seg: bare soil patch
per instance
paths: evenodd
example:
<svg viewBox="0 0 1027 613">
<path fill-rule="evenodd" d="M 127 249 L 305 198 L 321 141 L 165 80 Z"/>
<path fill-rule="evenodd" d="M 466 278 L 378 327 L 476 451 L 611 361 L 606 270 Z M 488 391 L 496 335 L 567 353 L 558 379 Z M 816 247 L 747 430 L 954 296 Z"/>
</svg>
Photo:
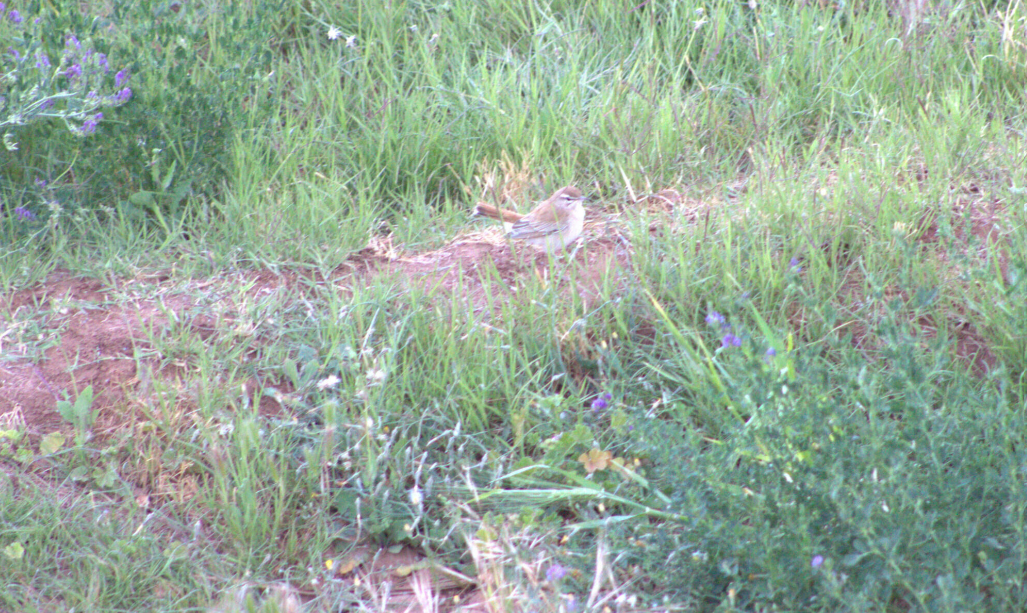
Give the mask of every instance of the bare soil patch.
<svg viewBox="0 0 1027 613">
<path fill-rule="evenodd" d="M 0 298 L 0 312 L 8 323 L 0 338 L 0 414 L 25 428 L 30 437 L 38 437 L 54 431 L 72 432 L 55 407 L 58 400 L 73 399 L 88 386 L 94 386 L 93 408 L 100 411 L 95 430 L 98 436 L 130 425 L 138 416 L 138 409 L 150 402 L 151 377 L 174 379 L 182 367 L 153 354 L 149 335 L 158 335 L 170 325 L 169 316 L 187 324 L 191 333 L 206 341 L 219 327 L 232 326 L 232 304 L 214 310 L 212 303 L 232 300 L 223 287 L 249 287 L 249 295 L 297 286 L 299 274 L 276 274 L 269 271 L 241 272 L 230 278 L 184 281 L 163 277 L 107 281 L 78 277 L 66 270 L 58 270 L 37 286 Z M 628 242 L 608 225 L 592 223 L 586 231 L 585 242 L 576 252 L 549 255 L 528 247 L 512 248 L 493 227 L 458 238 L 440 249 L 423 253 L 402 253 L 386 238 L 377 240 L 336 270 L 329 279 L 314 279 L 320 283 L 330 283 L 341 289 L 387 277 L 447 300 L 458 290 L 472 310 L 487 318 L 488 295 L 502 303 L 527 276 L 551 281 L 563 292 L 576 292 L 591 303 L 610 274 L 623 283 L 622 271 L 631 270 Z M 249 392 L 272 385 L 288 394 L 287 381 L 244 381 Z M 266 396 L 261 399 L 260 412 L 273 415 L 282 409 L 275 400 Z M 133 284 L 153 288 L 134 293 Z M 195 296 L 208 298 L 207 304 L 199 304 Z"/>
<path fill-rule="evenodd" d="M 474 313 L 483 313 L 488 308 L 488 295 L 504 300 L 522 284 L 525 276 L 556 284 L 563 293 L 574 292 L 589 302 L 597 297 L 605 279 L 612 274 L 623 279 L 622 271 L 631 271 L 630 247 L 628 241 L 612 226 L 600 223 L 587 224 L 582 240 L 569 251 L 550 255 L 529 246 L 508 244 L 498 229 L 488 229 L 460 237 L 439 249 L 417 254 L 398 254 L 388 243 L 371 245 L 350 259 L 357 275 L 348 281 L 363 282 L 382 277 L 392 277 L 435 296 L 449 298 L 458 291 Z M 346 283 L 344 276 L 336 276 L 335 283 Z"/>
<path fill-rule="evenodd" d="M 94 408 L 101 410 L 95 431 L 100 434 L 130 425 L 149 399 L 151 377 L 175 378 L 180 367 L 154 356 L 148 338 L 169 326 L 168 316 L 186 318 L 191 332 L 204 341 L 231 322 L 232 304 L 213 310 L 212 303 L 232 300 L 223 288 L 247 287 L 250 295 L 300 287 L 301 273 L 262 271 L 237 272 L 231 277 L 184 282 L 165 276 L 105 281 L 79 277 L 60 269 L 38 285 L 0 298 L 0 311 L 7 322 L 0 334 L 0 415 L 6 421 L 23 425 L 30 437 L 71 429 L 56 410 L 56 401 L 75 398 L 86 386 L 94 386 Z M 597 300 L 605 283 L 623 287 L 632 274 L 630 244 L 615 222 L 588 221 L 579 249 L 551 255 L 526 246 L 511 245 L 494 226 L 460 236 L 437 250 L 407 254 L 392 243 L 391 237 L 378 237 L 328 277 L 307 280 L 346 289 L 389 279 L 438 299 L 451 300 L 455 292 L 473 313 L 488 321 L 490 304 L 495 308 L 510 300 L 527 278 L 553 284 L 564 295 L 577 294 L 587 307 Z M 1006 217 L 999 203 L 982 203 L 971 190 L 956 208 L 968 224 L 953 224 L 952 237 L 964 246 L 973 240 L 979 258 L 989 250 L 996 252 L 1003 277 L 1008 274 L 1007 238 L 1001 223 Z M 928 333 L 945 324 L 953 334 L 956 353 L 983 375 L 997 360 L 973 324 L 963 319 L 951 322 L 922 321 L 917 324 Z M 948 261 L 936 214 L 927 212 L 920 227 L 908 229 L 929 256 Z M 679 193 L 664 189 L 646 203 L 657 215 L 674 209 L 694 223 L 710 208 L 684 202 Z M 287 381 L 243 381 L 250 394 L 270 385 L 289 393 Z M 263 396 L 259 410 L 269 416 L 283 409 L 273 398 Z M 851 288 L 852 300 L 859 300 L 861 283 L 854 278 Z M 869 330 L 854 330 L 857 343 L 864 343 Z M 133 286 L 154 288 L 133 293 Z M 199 294 L 208 299 L 206 304 L 197 303 Z"/>
</svg>

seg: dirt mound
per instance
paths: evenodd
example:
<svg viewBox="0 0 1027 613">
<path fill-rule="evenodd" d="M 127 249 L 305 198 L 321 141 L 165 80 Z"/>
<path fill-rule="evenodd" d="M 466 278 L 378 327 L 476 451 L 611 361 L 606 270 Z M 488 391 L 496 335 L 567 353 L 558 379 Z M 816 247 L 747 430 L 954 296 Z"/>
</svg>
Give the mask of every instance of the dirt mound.
<svg viewBox="0 0 1027 613">
<path fill-rule="evenodd" d="M 93 431 L 99 435 L 131 424 L 138 408 L 151 404 L 152 377 L 174 379 L 180 368 L 156 355 L 148 338 L 161 335 L 172 323 L 189 325 L 189 331 L 205 341 L 221 327 L 233 325 L 229 314 L 235 312 L 227 287 L 248 287 L 251 294 L 295 286 L 299 276 L 293 273 L 277 274 L 268 271 L 240 272 L 229 278 L 185 281 L 164 276 L 116 280 L 110 284 L 61 270 L 50 275 L 43 283 L 0 299 L 0 310 L 9 324 L 0 337 L 0 420 L 25 428 L 28 434 L 36 437 L 59 430 L 69 432 L 70 428 L 55 408 L 58 400 L 73 399 L 90 384 L 95 394 L 92 407 L 101 412 Z M 529 247 L 514 248 L 493 228 L 460 237 L 439 250 L 409 255 L 394 248 L 389 238 L 377 239 L 334 272 L 331 278 L 316 281 L 345 287 L 354 283 L 367 283 L 384 276 L 448 299 L 459 290 L 476 313 L 486 309 L 487 297 L 513 291 L 526 275 L 554 281 L 562 291 L 574 291 L 591 303 L 613 266 L 625 270 L 630 264 L 628 241 L 604 224 L 587 227 L 584 243 L 578 250 L 551 256 Z M 288 393 L 287 382 L 245 381 L 250 394 L 267 384 Z M 271 397 L 263 397 L 259 410 L 268 415 L 282 409 Z M 200 305 L 195 296 L 209 299 Z"/>
</svg>

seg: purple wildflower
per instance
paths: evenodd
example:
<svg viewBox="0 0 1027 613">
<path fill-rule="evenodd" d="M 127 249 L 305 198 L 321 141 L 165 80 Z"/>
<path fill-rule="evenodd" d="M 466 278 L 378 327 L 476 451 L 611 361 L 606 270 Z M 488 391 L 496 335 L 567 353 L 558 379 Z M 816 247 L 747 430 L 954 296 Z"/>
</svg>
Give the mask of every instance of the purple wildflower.
<svg viewBox="0 0 1027 613">
<path fill-rule="evenodd" d="M 6 7 L 5 3 L 0 2 L 0 15 L 2 15 L 6 9 Z"/>
<path fill-rule="evenodd" d="M 66 39 L 66 46 L 69 48 L 74 47 L 76 51 L 81 49 L 81 45 L 78 39 L 73 35 L 69 35 Z"/>
<path fill-rule="evenodd" d="M 798 273 L 802 271 L 799 260 L 795 257 L 792 257 L 789 264 L 791 271 Z"/>
<path fill-rule="evenodd" d="M 709 313 L 705 319 L 706 323 L 710 325 L 721 324 L 725 324 L 725 318 L 718 312 L 714 310 Z"/>
<path fill-rule="evenodd" d="M 41 178 L 37 178 L 34 182 L 37 187 L 41 189 L 46 187 L 47 183 L 47 181 L 46 180 Z"/>
<path fill-rule="evenodd" d="M 818 554 L 813 557 L 811 561 L 811 567 L 815 569 L 820 567 L 824 561 L 824 557 Z"/>
<path fill-rule="evenodd" d="M 102 68 L 106 75 L 109 71 L 109 66 L 106 54 L 100 53 L 97 56 L 97 61 L 98 65 Z"/>
<path fill-rule="evenodd" d="M 41 103 L 40 108 L 42 110 L 47 110 L 54 106 L 54 101 L 51 99 L 46 99 Z"/>
<path fill-rule="evenodd" d="M 18 24 L 23 23 L 23 19 L 18 10 L 12 10 L 9 14 L 9 18 L 13 23 Z"/>
<path fill-rule="evenodd" d="M 103 112 L 97 114 L 92 118 L 88 118 L 83 122 L 82 131 L 85 134 L 91 134 L 95 132 L 98 123 L 103 117 Z"/>
<path fill-rule="evenodd" d="M 563 578 L 567 574 L 566 568 L 559 564 L 553 564 L 546 570 L 546 581 L 553 582 Z"/>
<path fill-rule="evenodd" d="M 607 393 L 593 400 L 591 404 L 591 408 L 595 411 L 599 411 L 608 407 L 608 400 L 613 397 L 611 394 Z"/>
<path fill-rule="evenodd" d="M 40 52 L 36 52 L 36 68 L 43 70 L 47 69 L 51 67 L 51 63 L 46 53 Z"/>
<path fill-rule="evenodd" d="M 122 87 L 129 77 L 128 71 L 124 70 L 119 70 L 115 76 L 115 81 L 116 87 Z"/>
<path fill-rule="evenodd" d="M 82 68 L 80 64 L 75 63 L 70 66 L 66 69 L 65 74 L 70 80 L 76 80 L 80 78 L 82 74 Z"/>
<path fill-rule="evenodd" d="M 113 98 L 113 102 L 120 105 L 128 101 L 132 96 L 132 91 L 129 87 L 125 87 L 116 94 Z"/>
<path fill-rule="evenodd" d="M 773 357 L 777 355 L 775 348 L 771 347 L 772 348 L 768 348 L 765 355 L 768 357 Z"/>
<path fill-rule="evenodd" d="M 14 212 L 20 219 L 25 220 L 34 220 L 38 217 L 36 215 L 24 207 L 14 207 Z"/>
<path fill-rule="evenodd" d="M 20 62 L 21 61 L 21 57 L 18 51 L 12 47 L 9 47 L 8 50 L 14 57 L 16 61 Z"/>
<path fill-rule="evenodd" d="M 741 346 L 741 339 L 736 335 L 732 333 L 727 333 L 722 340 L 722 347 L 730 347 L 732 346 L 737 347 Z"/>
</svg>

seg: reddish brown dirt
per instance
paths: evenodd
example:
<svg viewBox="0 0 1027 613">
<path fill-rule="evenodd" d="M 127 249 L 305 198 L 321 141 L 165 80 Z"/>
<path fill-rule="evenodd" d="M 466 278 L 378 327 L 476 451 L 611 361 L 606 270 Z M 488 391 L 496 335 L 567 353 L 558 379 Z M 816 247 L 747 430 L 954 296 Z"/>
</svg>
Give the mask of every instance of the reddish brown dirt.
<svg viewBox="0 0 1027 613">
<path fill-rule="evenodd" d="M 488 310 L 512 298 L 515 287 L 532 278 L 556 287 L 563 295 L 577 294 L 588 308 L 599 297 L 606 282 L 622 288 L 632 275 L 630 246 L 614 225 L 594 224 L 587 225 L 582 249 L 552 257 L 529 248 L 512 249 L 492 227 L 458 239 L 440 249 L 415 255 L 398 252 L 387 238 L 377 239 L 326 278 L 301 279 L 300 273 L 261 271 L 237 273 L 235 278 L 189 282 L 182 290 L 183 280 L 166 277 L 104 281 L 77 277 L 65 270 L 56 271 L 39 285 L 0 298 L 0 428 L 15 425 L 36 438 L 54 431 L 72 432 L 56 409 L 56 402 L 76 395 L 90 384 L 96 393 L 93 407 L 101 412 L 94 432 L 102 434 L 132 427 L 150 398 L 153 378 L 182 379 L 183 366 L 153 357 L 148 337 L 170 327 L 169 316 L 187 323 L 190 333 L 206 341 L 233 324 L 230 307 L 214 317 L 209 301 L 198 305 L 194 296 L 206 297 L 224 287 L 247 287 L 246 295 L 327 283 L 341 290 L 387 278 L 449 302 L 457 292 L 470 310 L 487 321 L 492 315 Z M 386 580 L 400 584 L 394 595 L 395 605 L 416 610 L 425 584 L 448 596 L 443 610 L 454 606 L 452 597 L 461 594 L 464 610 L 487 610 L 482 592 L 418 566 L 420 555 L 374 556 L 370 550 L 358 549 L 356 553 L 340 554 L 338 574 L 371 585 Z M 957 354 L 982 374 L 996 363 L 983 338 L 968 321 L 936 322 L 924 318 L 912 323 L 930 336 L 938 325 L 947 325 Z M 983 248 L 998 249 L 1002 274 L 1006 276 L 1005 239 L 999 230 L 995 208 L 968 210 L 969 229 L 955 229 L 955 240 L 965 242 L 968 234 L 978 238 Z M 137 504 L 149 505 L 150 496 L 188 498 L 198 485 L 180 482 L 188 477 L 161 474 L 148 483 L 139 483 Z M 665 189 L 647 203 L 657 214 L 671 210 L 692 223 L 709 222 L 710 209 L 682 207 L 680 194 Z M 944 258 L 936 218 L 927 216 L 914 238 L 934 257 Z M 286 382 L 242 381 L 250 397 L 256 397 L 261 387 L 273 385 L 285 394 L 293 392 Z M 866 327 L 853 318 L 852 331 L 856 344 L 868 347 L 875 342 Z M 841 299 L 860 300 L 863 280 L 853 277 Z M 283 411 L 271 397 L 262 397 L 260 409 L 265 416 Z M 125 291 L 136 282 L 159 288 L 154 293 Z M 805 313 L 795 311 L 792 322 L 801 328 Z M 395 575 L 405 565 L 415 570 L 407 578 Z M 316 594 L 295 593 L 303 601 Z M 659 235 L 661 226 L 655 224 L 650 233 Z"/>
<path fill-rule="evenodd" d="M 396 249 L 389 238 L 377 238 L 326 279 L 315 277 L 302 282 L 298 273 L 275 273 L 267 270 L 237 273 L 235 278 L 190 282 L 183 292 L 175 289 L 184 281 L 165 276 L 105 281 L 78 277 L 59 269 L 37 286 L 0 297 L 0 315 L 7 329 L 0 329 L 0 428 L 8 421 L 24 427 L 31 437 L 71 428 L 56 411 L 56 401 L 75 398 L 89 384 L 96 394 L 93 407 L 100 410 L 96 433 L 128 427 L 149 398 L 151 376 L 173 380 L 181 374 L 179 365 L 154 359 L 147 337 L 168 327 L 167 315 L 188 317 L 189 332 L 205 340 L 231 322 L 232 308 L 222 309 L 217 319 L 191 297 L 217 294 L 217 287 L 248 287 L 248 296 L 309 283 L 330 284 L 342 290 L 385 277 L 448 301 L 458 292 L 469 310 L 488 320 L 490 304 L 499 309 L 527 278 L 554 285 L 562 294 L 577 294 L 588 308 L 598 297 L 605 282 L 622 288 L 632 273 L 629 243 L 614 223 L 588 222 L 580 250 L 551 256 L 528 247 L 512 248 L 492 226 L 466 235 L 434 251 L 411 254 Z M 956 204 L 953 218 L 970 220 L 968 224 L 952 223 L 955 240 L 965 245 L 971 236 L 979 239 L 978 256 L 988 249 L 997 254 L 1003 275 L 1007 273 L 1006 239 L 1000 226 L 1003 211 L 997 203 L 982 203 L 969 191 L 964 201 Z M 930 335 L 938 325 L 948 326 L 957 354 L 982 374 L 994 365 L 996 359 L 973 324 L 962 319 L 952 322 L 921 321 L 916 324 Z M 663 190 L 645 204 L 657 215 L 673 210 L 691 223 L 708 222 L 710 208 L 687 203 L 674 190 Z M 926 214 L 921 227 L 908 229 L 928 257 L 947 258 L 936 215 Z M 262 386 L 273 386 L 287 394 L 292 391 L 285 381 L 242 381 L 254 398 Z M 271 397 L 262 397 L 260 411 L 266 415 L 282 410 Z M 854 340 L 862 346 L 870 333 L 853 319 Z M 853 277 L 849 294 L 856 301 L 862 287 L 861 280 Z M 158 288 L 153 293 L 130 291 L 144 285 Z M 804 314 L 795 312 L 793 318 L 800 327 Z M 225 302 L 227 291 L 216 299 Z"/>
<path fill-rule="evenodd" d="M 577 293 L 587 304 L 596 299 L 607 275 L 624 277 L 621 271 L 629 271 L 631 264 L 628 242 L 611 227 L 593 225 L 585 230 L 586 242 L 579 249 L 551 256 L 530 247 L 513 248 L 496 232 L 487 230 L 453 242 L 438 250 L 402 256 L 390 254 L 388 249 L 366 249 L 349 263 L 357 268 L 354 279 L 336 278 L 336 283 L 342 284 L 366 281 L 370 277 L 390 276 L 432 295 L 439 293 L 447 297 L 458 291 L 468 306 L 476 313 L 483 313 L 489 305 L 488 294 L 504 299 L 512 289 L 522 285 L 524 277 L 533 277 L 545 283 L 553 283 L 563 291 Z"/>
<path fill-rule="evenodd" d="M 55 403 L 91 385 L 96 393 L 93 407 L 104 408 L 123 398 L 123 388 L 135 377 L 135 364 L 132 358 L 134 338 L 138 337 L 138 315 L 131 321 L 123 307 L 110 305 L 103 285 L 99 280 L 76 278 L 64 271 L 54 272 L 41 286 L 13 294 L 1 307 L 13 317 L 21 310 L 55 310 L 47 325 L 34 340 L 53 345 L 34 360 L 28 356 L 0 363 L 0 408 L 19 410 L 30 434 L 41 434 L 63 429 L 67 425 L 55 409 Z M 21 348 L 8 338 L 4 350 L 7 358 L 18 358 Z"/>
<path fill-rule="evenodd" d="M 582 249 L 552 257 L 529 248 L 514 250 L 491 229 L 459 239 L 438 250 L 417 254 L 398 254 L 387 239 L 380 239 L 325 278 L 300 279 L 299 274 L 262 271 L 238 274 L 236 278 L 189 282 L 167 278 L 136 280 L 120 279 L 111 284 L 58 270 L 37 286 L 0 298 L 0 320 L 9 325 L 0 335 L 0 427 L 17 426 L 35 440 L 57 430 L 71 436 L 72 428 L 56 410 L 56 403 L 92 385 L 96 394 L 92 408 L 100 410 L 94 432 L 100 440 L 108 433 L 132 428 L 143 417 L 141 408 L 151 403 L 152 377 L 171 381 L 182 380 L 183 366 L 153 357 L 149 337 L 173 325 L 169 317 L 186 323 L 189 333 L 205 341 L 236 324 L 225 313 L 236 312 L 230 304 L 215 318 L 209 297 L 225 287 L 247 287 L 249 297 L 283 288 L 303 288 L 308 281 L 332 285 L 341 291 L 385 277 L 450 302 L 453 292 L 461 292 L 468 307 L 485 319 L 490 318 L 488 295 L 500 304 L 511 296 L 512 288 L 532 276 L 553 284 L 562 292 L 576 292 L 589 304 L 610 276 L 614 283 L 624 283 L 623 272 L 631 270 L 628 244 L 616 231 L 589 226 Z M 469 581 L 455 581 L 451 574 L 423 567 L 423 557 L 409 550 L 396 554 L 362 547 L 339 558 L 338 576 L 375 589 L 384 581 L 390 582 L 390 609 L 429 610 L 426 598 L 442 596 L 439 610 L 486 611 L 485 596 Z M 199 486 L 194 475 L 161 473 L 156 475 L 135 475 L 136 505 L 145 506 L 165 500 L 187 500 Z M 263 397 L 260 409 L 263 414 L 279 413 L 283 408 L 269 397 Z M 290 589 L 282 601 L 299 602 L 317 595 Z M 158 287 L 153 292 L 126 290 L 136 282 Z M 256 397 L 262 383 L 246 380 L 248 396 Z M 287 395 L 293 391 L 284 381 L 265 382 Z M 43 330 L 27 332 L 25 322 L 46 322 Z M 207 299 L 202 306 L 189 296 Z"/>
<path fill-rule="evenodd" d="M 100 412 L 94 430 L 102 432 L 124 426 L 126 412 L 131 416 L 133 403 L 143 400 L 138 392 L 147 393 L 149 384 L 141 380 L 137 369 L 140 364 L 146 365 L 145 380 L 153 370 L 161 374 L 173 374 L 174 367 L 162 367 L 155 359 L 136 359 L 135 355 L 148 349 L 147 330 L 167 325 L 164 312 L 183 312 L 192 306 L 183 294 L 168 296 L 161 309 L 155 300 L 116 301 L 114 294 L 120 288 L 107 286 L 99 280 L 76 277 L 67 271 L 57 270 L 41 285 L 14 294 L 0 301 L 0 309 L 8 323 L 32 318 L 45 321 L 45 326 L 32 338 L 18 338 L 16 325 L 10 325 L 0 340 L 0 353 L 5 357 L 0 363 L 0 414 L 25 426 L 30 437 L 57 431 L 70 431 L 70 426 L 56 410 L 58 400 L 73 400 L 89 385 L 95 393 L 92 407 Z M 202 316 L 191 321 L 193 331 L 203 339 L 212 332 L 213 320 Z M 264 397 L 261 408 L 265 413 L 276 410 L 274 400 Z M 245 382 L 249 388 L 255 387 L 257 382 Z M 33 347 L 48 347 L 41 352 Z"/>
<path fill-rule="evenodd" d="M 0 313 L 8 329 L 0 334 L 0 415 L 34 437 L 57 431 L 72 432 L 55 407 L 58 400 L 73 399 L 91 384 L 99 417 L 94 430 L 98 435 L 131 425 L 141 405 L 147 405 L 151 375 L 174 380 L 181 370 L 176 364 L 163 365 L 152 354 L 148 337 L 169 326 L 168 315 L 188 322 L 190 332 L 204 340 L 217 333 L 218 326 L 233 325 L 223 314 L 219 323 L 189 297 L 212 292 L 213 281 L 195 281 L 182 291 L 157 291 L 161 296 L 123 298 L 136 282 L 169 288 L 183 281 L 167 278 L 119 279 L 109 284 L 100 280 L 77 277 L 65 270 L 58 270 L 37 286 L 0 298 Z M 585 246 L 572 254 L 563 253 L 552 257 L 528 247 L 514 251 L 492 228 L 455 241 L 438 250 L 419 254 L 398 254 L 384 238 L 359 253 L 327 279 L 312 279 L 320 283 L 331 283 L 343 290 L 357 283 L 368 283 L 372 277 L 388 276 L 436 296 L 462 291 L 468 307 L 488 318 L 486 284 L 492 285 L 490 292 L 501 300 L 528 274 L 554 283 L 564 292 L 577 292 L 587 303 L 596 297 L 606 275 L 629 268 L 628 244 L 612 229 L 597 229 L 594 224 L 587 229 Z M 259 271 L 238 274 L 239 279 L 219 279 L 218 286 L 249 287 L 249 295 L 297 285 L 300 276 Z M 284 381 L 263 382 L 243 381 L 251 395 L 263 385 L 273 386 L 287 394 L 292 390 Z M 260 409 L 266 415 L 282 410 L 271 397 L 262 397 Z M 45 322 L 41 330 L 26 331 L 26 322 Z"/>
<path fill-rule="evenodd" d="M 976 253 L 966 253 L 970 256 L 983 258 L 988 255 L 989 250 L 993 250 L 996 257 L 998 266 L 1004 281 L 1009 282 L 1009 259 L 1007 235 L 1010 229 L 1004 226 L 1009 218 L 1002 203 L 995 200 L 985 201 L 979 199 L 980 189 L 972 185 L 962 189 L 963 197 L 958 198 L 951 209 L 951 234 L 955 244 L 964 249 L 972 242 L 976 247 Z M 944 262 L 949 263 L 946 243 L 942 238 L 939 218 L 940 212 L 936 210 L 928 210 L 925 215 L 921 224 L 922 230 L 917 242 L 934 247 L 935 256 Z"/>
</svg>

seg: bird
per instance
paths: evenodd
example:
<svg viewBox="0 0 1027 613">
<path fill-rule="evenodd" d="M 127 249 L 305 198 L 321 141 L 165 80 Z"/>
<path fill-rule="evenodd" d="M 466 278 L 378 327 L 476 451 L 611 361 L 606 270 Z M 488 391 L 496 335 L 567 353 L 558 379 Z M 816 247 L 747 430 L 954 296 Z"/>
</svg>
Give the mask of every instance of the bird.
<svg viewBox="0 0 1027 613">
<path fill-rule="evenodd" d="M 583 203 L 585 198 L 577 187 L 565 186 L 540 203 L 530 212 L 523 215 L 480 202 L 474 207 L 473 216 L 481 216 L 502 221 L 508 233 L 508 237 L 517 240 L 522 240 L 532 245 L 540 247 L 551 253 L 568 245 L 576 240 L 582 233 L 585 214 Z"/>
</svg>

